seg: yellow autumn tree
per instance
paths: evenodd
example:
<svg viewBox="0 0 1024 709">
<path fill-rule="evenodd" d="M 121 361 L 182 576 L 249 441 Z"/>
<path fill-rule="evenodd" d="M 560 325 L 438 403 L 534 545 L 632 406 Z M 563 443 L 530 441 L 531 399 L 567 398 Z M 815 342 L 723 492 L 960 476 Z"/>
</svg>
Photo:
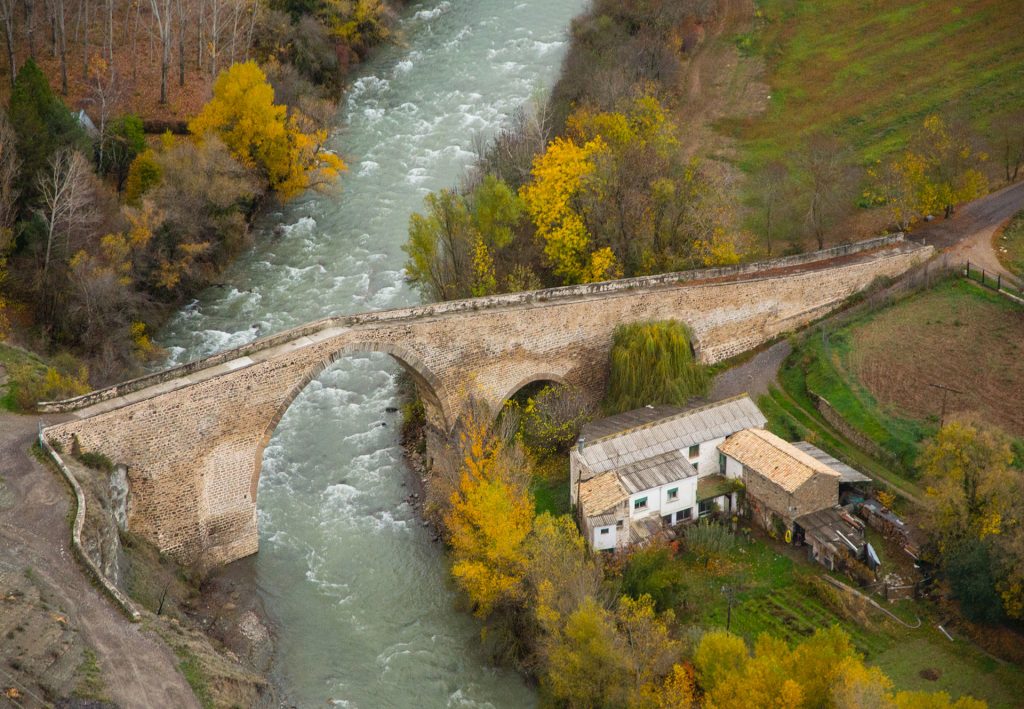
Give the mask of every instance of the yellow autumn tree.
<svg viewBox="0 0 1024 709">
<path fill-rule="evenodd" d="M 611 277 L 618 271 L 614 255 L 609 248 L 590 253 L 591 237 L 575 202 L 586 179 L 594 170 L 593 157 L 607 147 L 599 137 L 580 145 L 569 139 L 557 138 L 550 143 L 545 152 L 533 159 L 532 180 L 520 189 L 520 195 L 544 245 L 544 253 L 556 275 L 562 278 L 566 284 L 601 281 Z"/>
<path fill-rule="evenodd" d="M 285 106 L 273 104 L 273 90 L 264 73 L 254 61 L 234 64 L 219 75 L 214 85 L 213 97 L 189 124 L 189 130 L 199 138 L 210 133 L 218 135 L 240 162 L 261 172 L 269 185 L 284 200 L 295 197 L 307 188 L 320 188 L 333 184 L 346 167 L 340 157 L 323 149 L 327 136 L 324 130 L 308 129 L 305 118 L 296 109 L 289 113 Z"/>
<path fill-rule="evenodd" d="M 926 117 L 908 147 L 885 164 L 873 166 L 868 172 L 872 185 L 866 196 L 888 207 L 898 226 L 906 228 L 920 215 L 944 213 L 948 218 L 957 204 L 981 197 L 987 191 L 987 179 L 978 166 L 988 158 L 986 154 L 974 148 L 963 128 L 949 125 L 942 117 L 933 114 Z"/>
<path fill-rule="evenodd" d="M 519 476 L 508 468 L 508 458 L 502 455 L 502 443 L 489 434 L 483 421 L 476 421 L 466 434 L 459 487 L 452 495 L 449 509 L 444 518 L 453 554 L 452 574 L 473 605 L 475 615 L 487 618 L 499 604 L 520 602 L 523 598 L 527 559 L 526 542 L 533 526 L 534 506 L 528 490 L 518 482 Z"/>
<path fill-rule="evenodd" d="M 694 655 L 698 681 L 704 691 L 702 706 L 708 709 L 745 709 L 752 706 L 791 709 L 831 706 L 839 709 L 984 709 L 985 703 L 966 696 L 953 702 L 946 693 L 906 692 L 892 694 L 892 682 L 878 669 L 865 666 L 862 657 L 856 653 L 846 633 L 836 626 L 829 629 L 819 629 L 810 637 L 791 648 L 781 639 L 762 633 L 749 653 L 743 640 L 725 631 L 710 631 L 702 639 Z"/>
</svg>

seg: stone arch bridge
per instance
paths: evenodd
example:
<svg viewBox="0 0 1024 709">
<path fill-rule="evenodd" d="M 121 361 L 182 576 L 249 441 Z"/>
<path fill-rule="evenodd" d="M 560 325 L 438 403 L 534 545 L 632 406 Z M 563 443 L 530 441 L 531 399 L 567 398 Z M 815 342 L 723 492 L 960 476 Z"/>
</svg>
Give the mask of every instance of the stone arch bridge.
<svg viewBox="0 0 1024 709">
<path fill-rule="evenodd" d="M 130 492 L 128 527 L 180 561 L 210 567 L 257 552 L 256 495 L 264 448 L 287 408 L 306 384 L 337 358 L 356 352 L 387 352 L 411 373 L 424 400 L 433 437 L 449 432 L 472 394 L 496 408 L 520 388 L 538 379 L 575 383 L 596 401 L 603 391 L 613 330 L 622 323 L 673 318 L 686 322 L 693 331 L 698 358 L 711 364 L 818 319 L 879 277 L 895 277 L 930 256 L 932 249 L 908 242 L 898 235 L 769 262 L 458 301 L 324 319 L 210 357 L 64 401 L 40 404 L 42 412 L 67 414 L 62 422 L 46 427 L 42 435 L 70 450 L 75 439 L 82 449 L 99 451 L 127 468 Z"/>
</svg>

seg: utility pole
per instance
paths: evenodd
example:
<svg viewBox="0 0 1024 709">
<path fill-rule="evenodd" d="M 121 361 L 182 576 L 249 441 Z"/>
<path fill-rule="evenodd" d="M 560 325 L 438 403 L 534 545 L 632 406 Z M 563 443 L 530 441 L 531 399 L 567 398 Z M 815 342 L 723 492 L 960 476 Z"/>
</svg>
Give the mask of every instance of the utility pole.
<svg viewBox="0 0 1024 709">
<path fill-rule="evenodd" d="M 722 594 L 727 598 L 727 619 L 726 630 L 730 630 L 731 620 L 731 611 L 735 601 L 736 589 L 730 585 L 722 585 L 721 590 Z"/>
<path fill-rule="evenodd" d="M 946 410 L 947 394 L 951 392 L 957 394 L 963 395 L 965 392 L 940 384 L 934 383 L 930 383 L 929 386 L 942 390 L 942 400 L 940 418 L 940 430 L 944 425 L 944 421 Z"/>
</svg>

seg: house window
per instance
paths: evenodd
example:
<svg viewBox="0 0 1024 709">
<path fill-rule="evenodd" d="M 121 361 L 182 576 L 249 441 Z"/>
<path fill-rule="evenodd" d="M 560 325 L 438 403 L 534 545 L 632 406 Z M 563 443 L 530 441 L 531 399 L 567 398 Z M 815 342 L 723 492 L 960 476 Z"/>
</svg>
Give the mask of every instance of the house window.
<svg viewBox="0 0 1024 709">
<path fill-rule="evenodd" d="M 610 529 L 609 527 L 605 527 L 600 529 L 600 534 L 602 535 L 606 535 L 610 533 Z"/>
<path fill-rule="evenodd" d="M 720 473 L 725 474 L 727 466 L 726 465 L 726 458 L 724 454 L 720 452 L 718 457 L 719 469 Z"/>
<path fill-rule="evenodd" d="M 670 501 L 674 501 L 678 499 L 678 488 L 672 488 L 667 491 L 667 499 Z"/>
<path fill-rule="evenodd" d="M 623 520 L 617 520 L 616 525 L 616 529 L 622 530 L 623 526 Z"/>
<path fill-rule="evenodd" d="M 690 459 L 699 457 L 700 450 L 700 446 L 699 444 L 693 445 L 689 447 L 688 455 Z"/>
<path fill-rule="evenodd" d="M 686 509 L 676 512 L 676 523 L 686 520 L 692 519 L 692 508 L 686 508 Z"/>
<path fill-rule="evenodd" d="M 698 471 L 699 465 L 699 461 L 693 461 L 692 463 L 692 467 L 693 467 L 695 471 Z"/>
<path fill-rule="evenodd" d="M 713 499 L 710 499 L 699 502 L 699 517 L 704 517 L 716 511 L 717 507 Z"/>
<path fill-rule="evenodd" d="M 634 502 L 633 506 L 635 510 L 641 510 L 647 508 L 648 499 L 645 495 L 645 497 L 637 498 Z"/>
</svg>

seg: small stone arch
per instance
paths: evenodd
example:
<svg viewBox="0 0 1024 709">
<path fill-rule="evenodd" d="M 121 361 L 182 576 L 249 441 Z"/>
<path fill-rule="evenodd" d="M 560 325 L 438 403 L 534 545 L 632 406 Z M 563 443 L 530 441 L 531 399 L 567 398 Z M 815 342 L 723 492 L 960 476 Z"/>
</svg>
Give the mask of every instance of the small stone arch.
<svg viewBox="0 0 1024 709">
<path fill-rule="evenodd" d="M 390 355 L 413 377 L 419 394 L 426 408 L 437 416 L 445 431 L 450 429 L 451 414 L 449 410 L 447 393 L 441 380 L 433 373 L 416 353 L 401 345 L 387 342 L 369 342 L 361 341 L 343 345 L 304 371 L 300 379 L 287 394 L 266 427 L 256 447 L 254 464 L 249 493 L 251 500 L 255 501 L 262 467 L 264 451 L 284 415 L 301 392 L 329 366 L 343 357 L 354 354 L 379 352 Z"/>
</svg>

